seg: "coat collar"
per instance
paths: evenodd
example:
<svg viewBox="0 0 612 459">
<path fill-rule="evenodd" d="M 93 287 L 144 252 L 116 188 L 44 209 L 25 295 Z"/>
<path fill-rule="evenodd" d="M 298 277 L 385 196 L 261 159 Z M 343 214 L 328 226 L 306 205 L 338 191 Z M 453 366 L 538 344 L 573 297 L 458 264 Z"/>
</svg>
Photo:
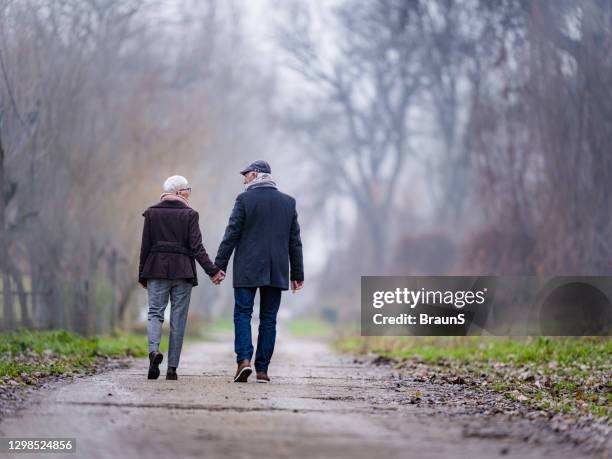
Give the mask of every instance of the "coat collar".
<svg viewBox="0 0 612 459">
<path fill-rule="evenodd" d="M 247 187 L 246 191 L 249 191 L 257 189 L 268 188 L 277 189 L 276 185 L 272 182 L 264 182 L 260 183 L 257 183 Z"/>
<path fill-rule="evenodd" d="M 181 201 L 177 200 L 163 200 L 152 206 L 150 207 L 157 208 L 189 208 L 186 204 Z"/>
</svg>

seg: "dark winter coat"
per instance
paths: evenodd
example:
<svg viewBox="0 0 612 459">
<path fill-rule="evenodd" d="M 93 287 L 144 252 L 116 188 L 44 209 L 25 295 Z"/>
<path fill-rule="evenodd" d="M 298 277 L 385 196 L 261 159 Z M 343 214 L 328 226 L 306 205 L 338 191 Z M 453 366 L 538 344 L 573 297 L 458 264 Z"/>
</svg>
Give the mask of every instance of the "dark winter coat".
<svg viewBox="0 0 612 459">
<path fill-rule="evenodd" d="M 190 281 L 197 286 L 196 259 L 209 276 L 215 275 L 219 270 L 210 259 L 202 243 L 202 237 L 199 226 L 199 213 L 182 202 L 174 200 L 166 200 L 148 208 L 143 214 L 144 222 L 139 269 L 139 283 L 146 285 L 146 279 L 184 279 Z"/>
<path fill-rule="evenodd" d="M 225 271 L 233 251 L 235 249 L 233 265 L 233 287 L 255 287 L 270 286 L 287 290 L 289 286 L 289 279 L 299 281 L 304 279 L 302 246 L 295 199 L 279 191 L 274 187 L 265 186 L 252 188 L 238 195 L 214 263 Z M 291 269 L 289 278 L 289 264 Z"/>
</svg>

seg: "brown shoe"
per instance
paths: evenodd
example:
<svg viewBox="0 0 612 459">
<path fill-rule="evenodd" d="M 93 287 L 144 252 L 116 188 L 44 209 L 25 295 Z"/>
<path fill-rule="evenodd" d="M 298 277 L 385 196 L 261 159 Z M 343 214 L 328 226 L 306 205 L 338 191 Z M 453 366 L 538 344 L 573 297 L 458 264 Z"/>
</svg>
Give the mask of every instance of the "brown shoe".
<svg viewBox="0 0 612 459">
<path fill-rule="evenodd" d="M 257 372 L 256 375 L 256 382 L 259 383 L 266 383 L 270 382 L 270 378 L 268 376 L 266 372 Z"/>
<path fill-rule="evenodd" d="M 247 382 L 249 376 L 251 375 L 252 371 L 250 364 L 250 361 L 245 359 L 241 362 L 238 365 L 235 377 L 234 378 L 234 382 Z"/>
</svg>

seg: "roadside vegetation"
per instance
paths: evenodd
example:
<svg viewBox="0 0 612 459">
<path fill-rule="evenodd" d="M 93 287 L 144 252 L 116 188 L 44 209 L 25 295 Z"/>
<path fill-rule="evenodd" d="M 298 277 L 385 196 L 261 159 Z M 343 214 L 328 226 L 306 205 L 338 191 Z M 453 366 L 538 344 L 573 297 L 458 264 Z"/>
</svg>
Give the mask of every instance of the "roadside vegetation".
<svg viewBox="0 0 612 459">
<path fill-rule="evenodd" d="M 296 337 L 330 338 L 333 334 L 333 329 L 331 325 L 324 321 L 317 318 L 301 318 L 297 319 L 292 319 L 287 321 L 286 324 L 289 333 Z"/>
<path fill-rule="evenodd" d="M 36 384 L 40 379 L 48 377 L 93 372 L 108 359 L 127 357 L 141 357 L 147 355 L 147 342 L 145 336 L 133 334 L 119 334 L 115 336 L 101 336 L 88 338 L 66 331 L 32 331 L 23 330 L 14 332 L 0 334 L 0 384 L 7 385 Z M 167 348 L 167 339 L 162 342 L 162 349 Z"/>
<path fill-rule="evenodd" d="M 215 320 L 211 321 L 205 323 L 202 328 L 204 336 L 212 334 L 226 334 L 233 333 L 234 329 L 233 320 L 234 319 L 225 317 L 226 318 L 219 318 Z"/>
<path fill-rule="evenodd" d="M 315 317 L 304 317 L 279 321 L 279 328 L 285 328 L 292 336 L 300 338 L 306 337 L 315 338 L 331 338 L 334 334 L 334 329 L 329 323 Z M 202 327 L 204 336 L 219 334 L 234 334 L 234 325 L 232 317 L 226 317 L 217 319 L 213 321 L 205 323 Z"/>
<path fill-rule="evenodd" d="M 372 354 L 378 362 L 390 363 L 409 370 L 420 379 L 455 384 L 469 384 L 483 389 L 502 393 L 504 397 L 553 414 L 562 413 L 566 414 L 587 415 L 612 419 L 612 339 L 590 337 L 578 338 L 532 338 L 522 339 L 466 337 L 348 337 L 336 339 L 335 346 L 341 351 L 359 354 Z"/>
</svg>

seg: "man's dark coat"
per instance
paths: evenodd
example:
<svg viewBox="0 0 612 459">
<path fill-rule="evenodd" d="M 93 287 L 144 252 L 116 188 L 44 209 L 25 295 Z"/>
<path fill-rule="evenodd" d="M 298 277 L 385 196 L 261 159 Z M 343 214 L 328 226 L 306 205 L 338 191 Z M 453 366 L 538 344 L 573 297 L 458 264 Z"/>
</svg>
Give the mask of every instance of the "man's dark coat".
<svg viewBox="0 0 612 459">
<path fill-rule="evenodd" d="M 225 272 L 233 250 L 235 249 L 233 265 L 233 287 L 258 287 L 269 286 L 288 290 L 289 280 L 304 281 L 302 246 L 295 199 L 270 186 L 261 186 L 252 188 L 238 195 L 214 263 Z M 289 264 L 291 269 L 289 278 Z"/>
</svg>

